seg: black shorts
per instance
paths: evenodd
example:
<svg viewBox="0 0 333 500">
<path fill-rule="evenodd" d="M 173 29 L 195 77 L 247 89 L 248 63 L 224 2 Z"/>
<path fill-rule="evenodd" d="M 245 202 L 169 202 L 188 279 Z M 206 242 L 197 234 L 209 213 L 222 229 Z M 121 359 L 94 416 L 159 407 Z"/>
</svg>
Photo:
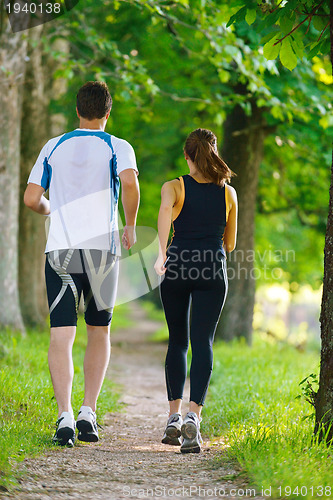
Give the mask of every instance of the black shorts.
<svg viewBox="0 0 333 500">
<path fill-rule="evenodd" d="M 119 257 L 106 251 L 94 250 L 65 249 L 67 250 L 52 251 L 46 255 L 45 273 L 47 293 L 50 312 L 50 321 L 51 327 L 76 326 L 78 309 L 82 292 L 83 293 L 85 306 L 85 320 L 87 324 L 94 326 L 106 326 L 110 324 L 116 297 L 119 269 Z"/>
</svg>

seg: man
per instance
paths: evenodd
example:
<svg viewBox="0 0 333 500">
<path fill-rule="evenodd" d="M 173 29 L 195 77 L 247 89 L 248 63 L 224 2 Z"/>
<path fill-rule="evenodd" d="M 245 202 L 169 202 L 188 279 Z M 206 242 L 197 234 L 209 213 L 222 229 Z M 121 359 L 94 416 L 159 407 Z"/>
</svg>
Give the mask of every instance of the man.
<svg viewBox="0 0 333 500">
<path fill-rule="evenodd" d="M 51 334 L 48 358 L 51 377 L 59 412 L 54 442 L 63 445 L 73 446 L 75 439 L 75 427 L 79 428 L 78 439 L 90 442 L 98 441 L 96 418 L 96 404 L 110 358 L 110 326 L 118 279 L 118 263 L 120 252 L 120 240 L 118 234 L 118 210 L 119 178 L 122 186 L 122 201 L 126 222 L 122 238 L 123 247 L 127 250 L 136 242 L 135 229 L 139 200 L 138 173 L 134 151 L 128 142 L 108 134 L 104 131 L 112 106 L 112 99 L 106 84 L 102 82 L 87 82 L 77 93 L 77 114 L 81 125 L 74 131 L 52 139 L 44 146 L 31 172 L 24 197 L 25 205 L 39 214 L 50 216 L 50 223 L 46 249 L 46 283 L 50 312 Z M 88 339 L 84 362 L 85 392 L 83 404 L 75 422 L 71 405 L 71 396 L 73 376 L 72 348 L 75 337 L 78 305 L 82 291 L 85 299 L 85 317 Z M 44 192 L 49 188 L 49 201 L 44 196 Z"/>
</svg>

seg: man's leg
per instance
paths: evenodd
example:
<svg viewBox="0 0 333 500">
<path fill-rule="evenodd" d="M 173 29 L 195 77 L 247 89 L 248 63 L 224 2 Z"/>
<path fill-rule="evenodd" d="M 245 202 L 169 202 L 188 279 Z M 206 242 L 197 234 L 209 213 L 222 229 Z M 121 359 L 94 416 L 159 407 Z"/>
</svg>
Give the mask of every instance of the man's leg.
<svg viewBox="0 0 333 500">
<path fill-rule="evenodd" d="M 46 259 L 45 272 L 48 300 L 50 311 L 51 334 L 48 358 L 51 377 L 55 396 L 58 406 L 59 415 L 56 432 L 53 438 L 53 443 L 65 446 L 73 446 L 75 441 L 75 422 L 72 409 L 71 401 L 72 385 L 74 373 L 72 350 L 76 332 L 77 312 L 80 296 L 82 291 L 81 276 L 74 261 L 73 270 L 78 272 L 72 275 L 67 269 L 75 256 L 75 252 L 72 248 L 62 251 L 55 251 L 48 254 Z"/>
<path fill-rule="evenodd" d="M 87 329 L 88 341 L 85 355 L 84 364 L 85 390 L 85 395 L 83 405 L 91 408 L 95 413 L 97 401 L 103 382 L 110 358 L 111 345 L 110 347 L 110 326 L 93 326 L 87 324 Z"/>
<path fill-rule="evenodd" d="M 93 412 L 95 412 L 98 398 L 109 362 L 111 349 L 110 342 L 110 326 L 116 297 L 119 269 L 119 258 L 107 251 L 93 250 L 82 250 L 84 266 L 86 273 L 86 280 L 83 289 L 86 309 L 85 312 L 85 318 L 87 329 L 87 335 L 88 339 L 84 362 L 85 392 L 83 407 L 90 407 Z"/>
<path fill-rule="evenodd" d="M 72 413 L 71 400 L 72 385 L 74 373 L 74 370 L 72 356 L 72 347 L 74 342 L 76 330 L 76 326 L 69 326 L 65 327 L 55 327 L 51 328 L 51 334 L 50 345 L 48 354 L 49 366 L 55 396 L 58 406 L 59 418 L 62 412 L 68 412 Z"/>
</svg>

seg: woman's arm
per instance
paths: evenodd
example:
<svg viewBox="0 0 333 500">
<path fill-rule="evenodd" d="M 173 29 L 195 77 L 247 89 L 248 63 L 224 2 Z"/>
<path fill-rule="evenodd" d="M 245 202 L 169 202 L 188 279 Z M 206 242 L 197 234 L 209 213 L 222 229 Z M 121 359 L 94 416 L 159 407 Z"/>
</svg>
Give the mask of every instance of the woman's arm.
<svg viewBox="0 0 333 500">
<path fill-rule="evenodd" d="M 166 271 L 166 269 L 163 265 L 166 259 L 166 252 L 169 234 L 171 225 L 172 217 L 172 209 L 176 202 L 177 198 L 177 193 L 175 185 L 175 181 L 170 181 L 165 183 L 162 187 L 161 194 L 161 202 L 158 219 L 159 252 L 159 255 L 154 266 L 155 270 L 159 275 L 163 275 Z"/>
<path fill-rule="evenodd" d="M 234 250 L 236 245 L 237 231 L 237 219 L 238 207 L 237 196 L 236 192 L 234 188 L 226 184 L 226 189 L 228 189 L 228 195 L 230 207 L 227 224 L 225 230 L 223 239 L 223 243 L 225 248 L 228 253 Z"/>
</svg>

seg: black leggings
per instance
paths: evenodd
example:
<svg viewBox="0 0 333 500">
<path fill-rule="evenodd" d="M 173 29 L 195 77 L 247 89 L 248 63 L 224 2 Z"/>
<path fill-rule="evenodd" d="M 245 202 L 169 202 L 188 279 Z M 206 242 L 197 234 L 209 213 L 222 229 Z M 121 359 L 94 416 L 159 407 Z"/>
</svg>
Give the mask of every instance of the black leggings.
<svg viewBox="0 0 333 500">
<path fill-rule="evenodd" d="M 200 405 L 204 404 L 213 367 L 213 354 L 212 345 L 217 324 L 225 301 L 227 290 L 227 275 L 225 258 L 214 258 L 208 262 L 204 260 L 196 263 L 186 252 L 186 259 L 182 260 L 179 251 L 176 259 L 171 257 L 167 265 L 167 271 L 160 287 L 161 296 L 169 332 L 169 342 L 165 365 L 165 370 L 168 399 L 170 401 L 183 398 L 183 393 L 187 371 L 187 354 L 190 337 L 192 352 L 192 359 L 190 371 L 190 400 Z M 191 322 L 189 317 L 191 300 L 192 301 Z"/>
</svg>

